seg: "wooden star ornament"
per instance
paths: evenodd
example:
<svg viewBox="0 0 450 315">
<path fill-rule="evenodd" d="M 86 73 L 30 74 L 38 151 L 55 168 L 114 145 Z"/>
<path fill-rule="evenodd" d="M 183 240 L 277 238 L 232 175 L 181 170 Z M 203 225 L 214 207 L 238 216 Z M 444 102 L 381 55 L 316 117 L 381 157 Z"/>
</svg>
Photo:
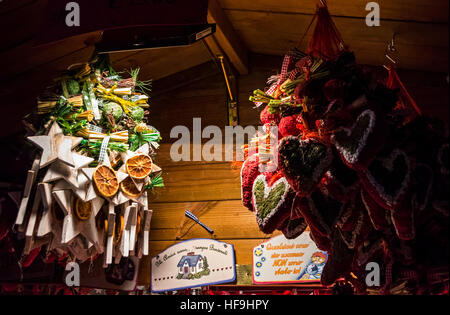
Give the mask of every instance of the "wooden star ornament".
<svg viewBox="0 0 450 315">
<path fill-rule="evenodd" d="M 52 126 L 49 131 L 47 135 L 36 136 L 32 136 L 28 137 L 28 139 L 43 150 L 40 162 L 40 168 L 46 167 L 48 165 L 56 161 L 59 161 L 68 165 L 74 167 L 74 161 L 71 153 L 72 149 L 81 143 L 82 138 L 77 137 L 65 136 L 63 132 L 57 122 L 53 122 Z"/>
</svg>

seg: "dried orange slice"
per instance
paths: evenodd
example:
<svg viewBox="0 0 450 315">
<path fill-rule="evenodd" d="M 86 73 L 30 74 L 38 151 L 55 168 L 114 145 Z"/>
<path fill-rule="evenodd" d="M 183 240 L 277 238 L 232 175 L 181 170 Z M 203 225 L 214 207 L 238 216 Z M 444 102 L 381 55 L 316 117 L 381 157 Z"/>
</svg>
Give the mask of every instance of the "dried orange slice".
<svg viewBox="0 0 450 315">
<path fill-rule="evenodd" d="M 130 158 L 126 161 L 126 168 L 127 172 L 132 178 L 137 179 L 143 179 L 149 175 L 152 171 L 152 160 L 148 155 L 144 154 L 139 154 L 135 156 Z"/>
<path fill-rule="evenodd" d="M 105 165 L 101 165 L 94 171 L 93 178 L 94 182 L 97 189 L 99 193 L 103 196 L 107 198 L 114 196 L 118 192 L 119 184 L 117 176 L 115 172 L 111 167 Z"/>
<path fill-rule="evenodd" d="M 84 202 L 79 198 L 78 197 L 75 203 L 75 212 L 76 216 L 79 220 L 84 221 L 88 220 L 92 214 L 93 211 L 92 206 L 92 202 Z"/>
<path fill-rule="evenodd" d="M 133 198 L 139 196 L 139 195 L 141 192 L 136 186 L 131 177 L 128 177 L 120 183 L 120 189 L 127 195 Z"/>
</svg>

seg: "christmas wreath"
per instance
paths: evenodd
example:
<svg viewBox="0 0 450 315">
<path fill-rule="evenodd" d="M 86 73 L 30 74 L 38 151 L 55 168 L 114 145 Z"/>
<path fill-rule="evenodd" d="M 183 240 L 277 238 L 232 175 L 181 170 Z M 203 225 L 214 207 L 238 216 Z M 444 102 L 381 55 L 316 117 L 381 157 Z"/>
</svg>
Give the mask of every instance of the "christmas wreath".
<svg viewBox="0 0 450 315">
<path fill-rule="evenodd" d="M 35 148 L 36 157 L 29 172 L 15 224 L 19 232 L 23 233 L 26 239 L 22 257 L 25 262 L 37 252 L 45 251 L 45 256 L 63 263 L 68 260 L 82 262 L 104 256 L 104 268 L 123 262 L 124 257 L 136 256 L 140 258 L 149 254 L 144 240 L 148 238 L 151 214 L 148 205 L 149 192 L 158 187 L 163 187 L 162 171 L 154 161 L 161 137 L 157 129 L 149 125 L 149 97 L 152 81 L 139 81 L 139 68 L 126 72 L 116 72 L 112 67 L 107 56 L 100 56 L 88 63 L 72 67 L 55 80 L 53 85 L 48 88 L 38 97 L 36 110 L 25 118 L 29 141 Z"/>
</svg>

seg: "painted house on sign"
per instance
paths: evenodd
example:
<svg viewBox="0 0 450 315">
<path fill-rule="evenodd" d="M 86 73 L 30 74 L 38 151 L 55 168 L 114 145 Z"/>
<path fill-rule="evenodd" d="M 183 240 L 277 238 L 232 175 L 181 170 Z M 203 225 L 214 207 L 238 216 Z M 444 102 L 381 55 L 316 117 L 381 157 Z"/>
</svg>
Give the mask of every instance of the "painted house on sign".
<svg viewBox="0 0 450 315">
<path fill-rule="evenodd" d="M 181 258 L 177 266 L 179 268 L 178 270 L 179 274 L 183 274 L 183 277 L 185 277 L 189 274 L 196 274 L 200 272 L 205 269 L 205 267 L 204 258 L 200 255 L 196 255 L 192 252 L 191 252 Z"/>
</svg>

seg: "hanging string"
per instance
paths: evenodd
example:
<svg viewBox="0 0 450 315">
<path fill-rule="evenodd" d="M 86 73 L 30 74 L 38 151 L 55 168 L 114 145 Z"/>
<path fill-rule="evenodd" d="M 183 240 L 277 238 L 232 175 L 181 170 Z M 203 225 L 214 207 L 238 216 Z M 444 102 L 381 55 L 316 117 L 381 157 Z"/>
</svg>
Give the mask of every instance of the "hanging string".
<svg viewBox="0 0 450 315">
<path fill-rule="evenodd" d="M 421 116 L 422 112 L 414 100 L 408 92 L 398 75 L 394 67 L 390 66 L 385 66 L 388 71 L 388 76 L 386 82 L 386 87 L 393 89 L 399 89 L 400 91 L 396 109 L 402 109 L 413 108 L 418 115 Z"/>
<path fill-rule="evenodd" d="M 308 46 L 307 53 L 315 57 L 319 57 L 328 60 L 335 60 L 340 54 L 348 49 L 344 42 L 342 37 L 331 17 L 325 0 L 321 0 L 317 8 L 315 16 L 317 16 L 317 22 Z"/>
</svg>

